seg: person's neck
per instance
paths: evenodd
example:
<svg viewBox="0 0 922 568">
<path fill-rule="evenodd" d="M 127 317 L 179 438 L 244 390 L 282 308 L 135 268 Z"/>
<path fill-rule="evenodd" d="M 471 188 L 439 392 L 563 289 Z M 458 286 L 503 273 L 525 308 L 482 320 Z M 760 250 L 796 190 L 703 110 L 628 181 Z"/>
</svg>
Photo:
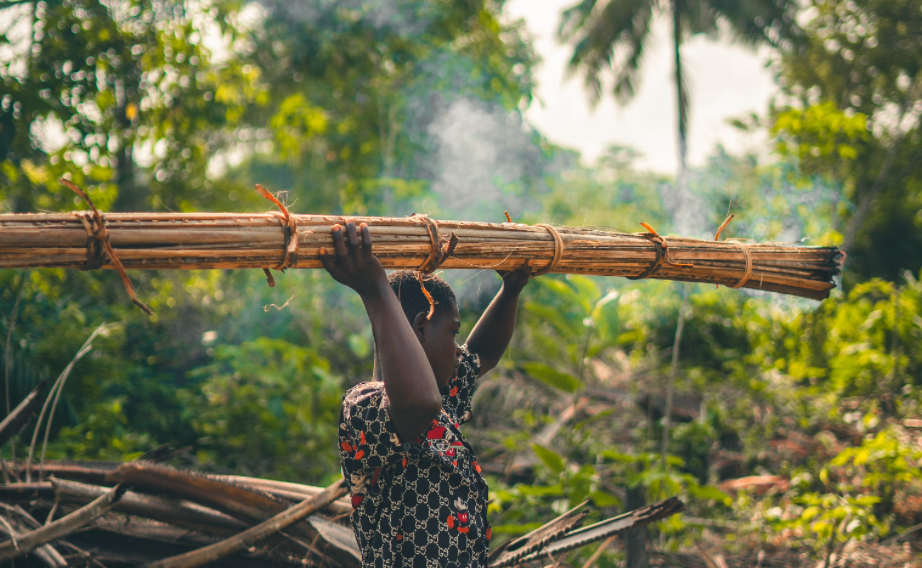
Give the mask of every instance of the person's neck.
<svg viewBox="0 0 922 568">
<path fill-rule="evenodd" d="M 374 356 L 374 360 L 373 373 L 372 380 L 376 382 L 383 382 L 383 378 L 381 375 L 381 369 L 379 357 L 377 350 L 375 348 Z"/>
</svg>

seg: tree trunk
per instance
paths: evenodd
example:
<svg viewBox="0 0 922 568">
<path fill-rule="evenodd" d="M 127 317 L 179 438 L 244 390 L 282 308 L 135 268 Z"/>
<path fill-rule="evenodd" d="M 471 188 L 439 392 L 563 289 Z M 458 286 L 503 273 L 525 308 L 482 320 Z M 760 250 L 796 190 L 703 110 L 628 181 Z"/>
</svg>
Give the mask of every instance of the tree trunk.
<svg viewBox="0 0 922 568">
<path fill-rule="evenodd" d="M 118 187 L 118 194 L 113 208 L 117 211 L 129 212 L 138 211 L 146 211 L 150 208 L 148 200 L 150 193 L 148 184 L 138 184 L 136 178 L 136 171 L 133 156 L 133 149 L 134 137 L 132 133 L 132 118 L 128 113 L 129 105 L 133 105 L 138 108 L 133 96 L 138 90 L 133 84 L 129 87 L 128 82 L 119 80 L 111 83 L 116 96 L 117 107 L 116 121 L 117 129 L 112 135 L 118 136 L 118 149 L 115 156 L 117 162 L 115 180 Z"/>
<path fill-rule="evenodd" d="M 685 314 L 687 303 L 687 288 L 685 284 L 681 284 L 681 293 L 682 299 L 679 309 L 677 327 L 674 340 L 670 370 L 668 378 L 666 393 L 665 409 L 663 421 L 663 431 L 661 453 L 661 464 L 663 471 L 667 471 L 667 458 L 668 452 L 671 416 L 673 401 L 675 379 L 678 367 L 680 347 L 685 321 Z"/>
<path fill-rule="evenodd" d="M 681 12 L 678 4 L 682 0 L 672 0 L 675 77 L 677 100 L 678 122 L 678 161 L 677 184 L 678 194 L 683 196 L 686 189 L 687 134 L 688 108 L 688 100 L 683 79 L 682 64 L 680 52 L 681 42 Z"/>
<path fill-rule="evenodd" d="M 646 551 L 647 530 L 646 526 L 625 532 L 626 562 L 626 568 L 648 568 L 648 559 Z M 645 505 L 645 499 L 644 497 L 645 489 L 642 485 L 627 489 L 625 504 L 628 511 L 632 511 Z"/>
</svg>

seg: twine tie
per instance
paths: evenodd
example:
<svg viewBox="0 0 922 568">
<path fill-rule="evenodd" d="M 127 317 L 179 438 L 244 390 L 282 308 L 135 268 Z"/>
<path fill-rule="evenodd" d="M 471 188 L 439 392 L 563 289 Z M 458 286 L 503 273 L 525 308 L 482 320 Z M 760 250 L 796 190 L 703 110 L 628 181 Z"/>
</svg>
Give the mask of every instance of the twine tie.
<svg viewBox="0 0 922 568">
<path fill-rule="evenodd" d="M 137 298 L 130 280 L 125 269 L 110 243 L 110 233 L 106 225 L 105 218 L 95 206 L 89 196 L 79 187 L 69 180 L 63 178 L 58 181 L 72 190 L 85 201 L 90 208 L 92 212 L 78 212 L 72 213 L 79 218 L 87 232 L 87 261 L 83 268 L 85 270 L 101 268 L 106 255 L 117 271 L 133 303 L 149 315 L 153 315 L 152 310 Z"/>
<path fill-rule="evenodd" d="M 260 184 L 256 184 L 256 190 L 260 195 L 274 203 L 281 211 L 270 211 L 269 214 L 275 217 L 280 223 L 284 235 L 283 254 L 281 262 L 272 269 L 282 271 L 295 265 L 298 261 L 299 241 L 299 231 L 295 216 L 293 216 L 285 205 Z M 269 286 L 274 288 L 275 284 L 274 278 L 268 268 L 263 268 Z"/>
<path fill-rule="evenodd" d="M 640 224 L 649 231 L 646 233 L 637 235 L 648 240 L 654 245 L 656 254 L 654 262 L 646 269 L 636 276 L 627 278 L 631 280 L 639 280 L 647 278 L 656 272 L 663 262 L 672 266 L 679 267 L 692 267 L 695 265 L 688 263 L 680 263 L 672 261 L 669 257 L 669 246 L 666 238 L 661 236 L 647 223 Z"/>
<path fill-rule="evenodd" d="M 425 286 L 425 275 L 433 273 L 440 265 L 452 255 L 459 241 L 458 237 L 452 232 L 444 249 L 442 245 L 438 222 L 422 214 L 414 214 L 409 217 L 425 225 L 430 241 L 431 248 L 427 257 L 417 269 L 416 276 L 423 293 L 431 306 L 426 318 L 430 321 L 435 312 L 435 301 Z"/>
<path fill-rule="evenodd" d="M 534 272 L 533 276 L 539 276 L 547 274 L 554 270 L 561 259 L 565 250 L 564 242 L 559 232 L 552 226 L 548 224 L 539 224 L 535 226 L 545 229 L 552 237 L 554 244 L 554 252 L 551 261 L 543 268 Z"/>
</svg>

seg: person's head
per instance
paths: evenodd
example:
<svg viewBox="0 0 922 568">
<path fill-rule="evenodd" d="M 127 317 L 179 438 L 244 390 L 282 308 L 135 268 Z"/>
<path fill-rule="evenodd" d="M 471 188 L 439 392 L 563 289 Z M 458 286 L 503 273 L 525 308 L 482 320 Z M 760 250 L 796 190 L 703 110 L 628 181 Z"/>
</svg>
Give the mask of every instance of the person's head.
<svg viewBox="0 0 922 568">
<path fill-rule="evenodd" d="M 391 273 L 388 277 L 390 284 L 400 303 L 404 312 L 425 352 L 439 386 L 444 387 L 457 373 L 461 351 L 455 339 L 460 327 L 460 315 L 455 295 L 450 285 L 441 278 L 431 274 L 423 274 L 423 280 L 426 289 L 435 303 L 435 310 L 431 319 L 426 319 L 430 309 L 430 303 L 423 292 L 415 271 L 404 270 Z"/>
</svg>

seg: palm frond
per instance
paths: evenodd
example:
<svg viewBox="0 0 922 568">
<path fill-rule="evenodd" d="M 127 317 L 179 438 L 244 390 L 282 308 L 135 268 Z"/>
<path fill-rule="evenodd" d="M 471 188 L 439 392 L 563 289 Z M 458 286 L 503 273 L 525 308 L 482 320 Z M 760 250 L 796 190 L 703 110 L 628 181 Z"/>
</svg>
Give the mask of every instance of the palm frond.
<svg viewBox="0 0 922 568">
<path fill-rule="evenodd" d="M 798 8 L 797 0 L 703 0 L 701 4 L 706 4 L 720 19 L 728 24 L 730 32 L 734 41 L 751 46 L 766 44 L 778 47 L 784 40 L 797 39 L 801 34 L 795 19 Z"/>
<path fill-rule="evenodd" d="M 709 2 L 705 1 L 698 1 L 688 2 L 680 2 L 681 12 L 680 16 L 682 20 L 683 26 L 691 35 L 702 34 L 706 34 L 712 39 L 716 39 L 719 30 L 718 23 L 719 14 Z"/>
<path fill-rule="evenodd" d="M 568 68 L 569 73 L 582 72 L 593 104 L 600 100 L 603 86 L 602 77 L 605 72 L 610 70 L 615 78 L 614 92 L 621 103 L 631 98 L 636 91 L 638 72 L 645 45 L 650 36 L 650 27 L 655 0 L 611 0 L 600 8 L 596 0 L 585 0 L 566 11 L 560 31 L 561 40 L 576 44 Z"/>
<path fill-rule="evenodd" d="M 598 0 L 583 0 L 583 1 L 565 10 L 561 16 L 561 23 L 558 30 L 558 36 L 562 41 L 567 42 L 571 41 L 580 31 L 584 26 L 598 3 Z"/>
<path fill-rule="evenodd" d="M 613 93 L 620 104 L 624 104 L 634 97 L 639 86 L 639 72 L 646 46 L 651 41 L 650 34 L 653 17 L 652 7 L 648 11 L 638 14 L 635 22 L 635 31 L 629 49 L 625 50 L 627 55 L 616 76 Z"/>
</svg>

